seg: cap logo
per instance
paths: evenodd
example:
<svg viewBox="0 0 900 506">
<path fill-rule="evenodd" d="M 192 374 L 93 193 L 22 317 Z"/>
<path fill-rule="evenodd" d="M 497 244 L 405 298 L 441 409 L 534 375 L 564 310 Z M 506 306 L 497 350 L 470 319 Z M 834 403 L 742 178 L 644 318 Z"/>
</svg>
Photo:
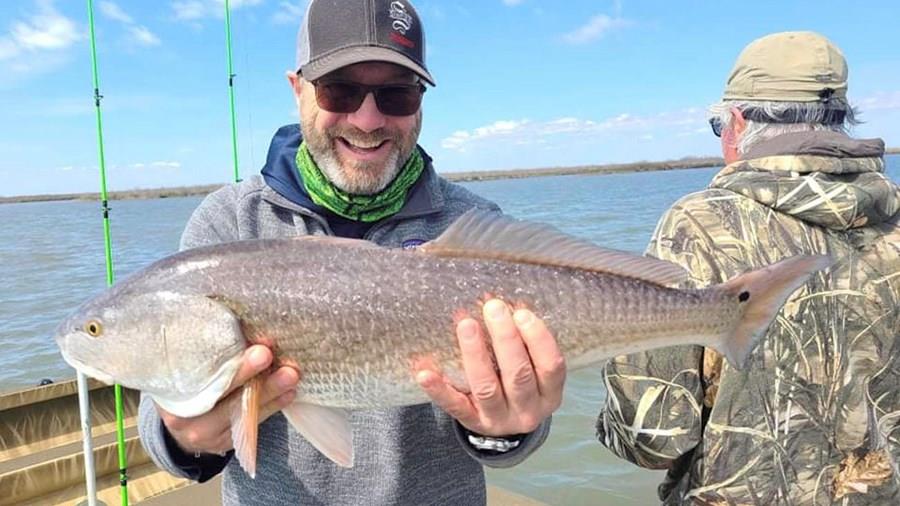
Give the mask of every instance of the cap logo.
<svg viewBox="0 0 900 506">
<path fill-rule="evenodd" d="M 425 243 L 427 241 L 420 239 L 408 239 L 410 240 L 403 241 L 401 247 L 405 250 L 412 250 Z"/>
<path fill-rule="evenodd" d="M 406 35 L 407 31 L 411 29 L 413 22 L 413 17 L 407 12 L 406 7 L 401 1 L 391 1 L 389 17 L 394 20 L 392 24 L 393 29 L 401 35 Z"/>
</svg>

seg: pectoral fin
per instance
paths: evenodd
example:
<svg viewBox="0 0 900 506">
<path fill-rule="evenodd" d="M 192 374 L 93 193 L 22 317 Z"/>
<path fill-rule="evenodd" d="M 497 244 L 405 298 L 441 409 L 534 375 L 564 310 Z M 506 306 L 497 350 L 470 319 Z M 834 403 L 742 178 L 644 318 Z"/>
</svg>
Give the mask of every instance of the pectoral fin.
<svg viewBox="0 0 900 506">
<path fill-rule="evenodd" d="M 235 403 L 232 413 L 232 437 L 235 454 L 241 466 L 251 478 L 255 478 L 256 470 L 257 448 L 259 416 L 259 398 L 264 378 L 258 375 L 244 385 L 239 402 Z"/>
<path fill-rule="evenodd" d="M 320 452 L 339 466 L 347 468 L 352 467 L 354 459 L 353 454 L 352 429 L 346 411 L 302 402 L 295 402 L 281 411 L 295 429 Z"/>
</svg>

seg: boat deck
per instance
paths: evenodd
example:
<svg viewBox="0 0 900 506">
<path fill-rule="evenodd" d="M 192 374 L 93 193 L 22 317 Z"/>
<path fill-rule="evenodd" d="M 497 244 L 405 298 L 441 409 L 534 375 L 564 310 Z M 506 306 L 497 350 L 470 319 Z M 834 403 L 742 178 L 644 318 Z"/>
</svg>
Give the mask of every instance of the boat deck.
<svg viewBox="0 0 900 506">
<path fill-rule="evenodd" d="M 85 503 L 84 465 L 76 383 L 72 380 L 0 395 L 0 492 L 0 506 L 14 505 L 73 506 Z M 128 464 L 129 503 L 154 506 L 195 505 L 221 505 L 220 489 L 221 481 L 217 478 L 202 485 L 173 477 L 156 466 L 142 448 L 137 435 L 137 411 L 139 393 L 125 388 L 123 394 Z M 98 500 L 109 506 L 120 504 L 113 387 L 89 380 Z M 540 502 L 494 487 L 488 487 L 488 504 L 492 506 L 541 506 Z"/>
</svg>

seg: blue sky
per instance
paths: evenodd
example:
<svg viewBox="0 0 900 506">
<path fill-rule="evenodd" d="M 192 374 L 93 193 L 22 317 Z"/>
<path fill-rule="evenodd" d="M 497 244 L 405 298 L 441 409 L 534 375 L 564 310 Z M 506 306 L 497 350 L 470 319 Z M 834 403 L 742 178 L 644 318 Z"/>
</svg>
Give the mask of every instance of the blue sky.
<svg viewBox="0 0 900 506">
<path fill-rule="evenodd" d="M 889 145 L 900 146 L 900 4 L 894 0 L 855 2 L 757 0 L 736 5 L 701 1 L 507 0 L 420 0 L 416 3 L 426 27 L 428 64 L 439 85 L 426 93 L 424 126 L 420 142 L 433 156 L 439 171 L 523 168 L 666 159 L 718 153 L 718 145 L 705 123 L 704 108 L 716 100 L 736 56 L 746 43 L 768 32 L 815 29 L 841 46 L 850 63 L 850 98 L 864 112 L 857 136 L 883 136 Z M 95 0 L 109 188 L 114 190 L 222 182 L 232 177 L 222 0 Z M 86 2 L 71 0 L 5 0 L 0 3 L 0 173 L 3 183 L 0 195 L 94 191 L 98 186 L 96 135 L 93 107 Z M 283 73 L 293 67 L 295 37 L 305 0 L 232 0 L 240 170 L 243 175 L 259 172 L 272 133 L 278 126 L 296 121 L 295 106 Z"/>
</svg>

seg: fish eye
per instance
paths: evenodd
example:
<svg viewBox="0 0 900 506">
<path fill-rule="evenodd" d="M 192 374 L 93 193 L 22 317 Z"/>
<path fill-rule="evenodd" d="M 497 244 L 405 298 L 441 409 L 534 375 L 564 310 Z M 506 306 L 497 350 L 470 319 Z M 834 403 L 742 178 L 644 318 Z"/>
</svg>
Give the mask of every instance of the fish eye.
<svg viewBox="0 0 900 506">
<path fill-rule="evenodd" d="M 99 337 L 102 333 L 103 329 L 101 323 L 97 320 L 90 320 L 84 325 L 84 329 L 87 334 L 93 337 Z"/>
</svg>

